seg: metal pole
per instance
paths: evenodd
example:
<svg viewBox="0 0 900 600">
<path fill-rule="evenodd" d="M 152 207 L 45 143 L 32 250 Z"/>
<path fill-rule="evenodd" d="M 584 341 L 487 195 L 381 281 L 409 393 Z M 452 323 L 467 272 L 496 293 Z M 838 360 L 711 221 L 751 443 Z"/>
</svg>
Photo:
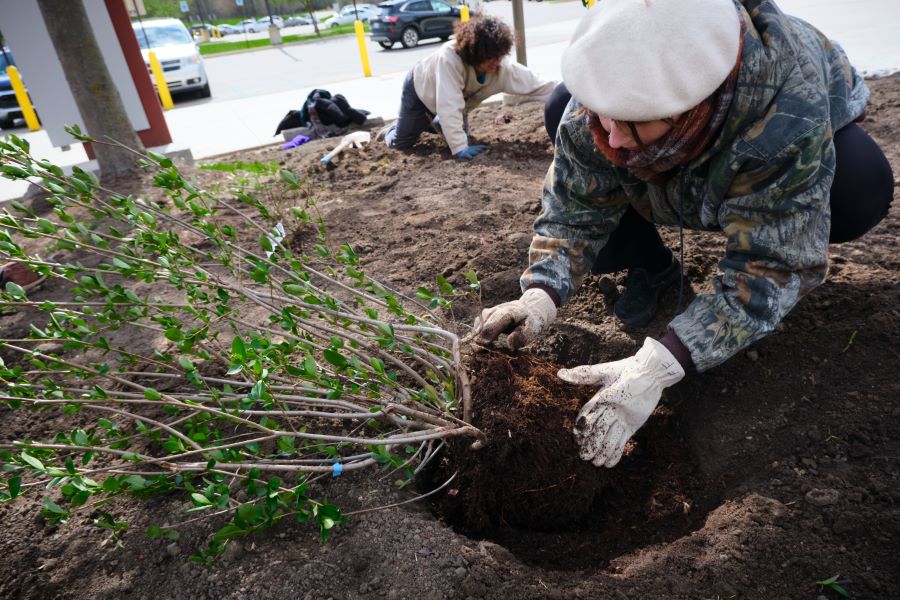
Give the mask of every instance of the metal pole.
<svg viewBox="0 0 900 600">
<path fill-rule="evenodd" d="M 517 62 L 525 66 L 527 66 L 523 6 L 523 0 L 512 0 L 513 17 L 515 37 L 516 53 Z"/>
</svg>

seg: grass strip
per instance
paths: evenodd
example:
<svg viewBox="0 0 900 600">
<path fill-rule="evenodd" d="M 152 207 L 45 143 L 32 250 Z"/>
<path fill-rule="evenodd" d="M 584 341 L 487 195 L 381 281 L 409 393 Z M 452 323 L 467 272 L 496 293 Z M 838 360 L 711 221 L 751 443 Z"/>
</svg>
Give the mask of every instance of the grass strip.
<svg viewBox="0 0 900 600">
<path fill-rule="evenodd" d="M 200 55 L 207 56 L 227 52 L 236 52 L 272 46 L 270 39 L 262 39 L 203 43 L 199 45 Z M 283 44 L 307 41 L 347 35 L 356 33 L 353 24 L 335 26 L 334 28 L 320 28 L 320 34 L 288 35 L 282 38 Z M 364 22 L 364 30 L 368 33 L 369 29 L 368 24 Z"/>
</svg>

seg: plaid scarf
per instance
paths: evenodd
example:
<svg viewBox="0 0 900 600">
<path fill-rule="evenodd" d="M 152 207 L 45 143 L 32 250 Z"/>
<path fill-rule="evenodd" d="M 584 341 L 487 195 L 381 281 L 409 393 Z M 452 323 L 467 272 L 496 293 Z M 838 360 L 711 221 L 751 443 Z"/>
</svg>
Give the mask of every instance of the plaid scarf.
<svg viewBox="0 0 900 600">
<path fill-rule="evenodd" d="M 745 27 L 742 21 L 738 58 L 731 72 L 717 90 L 698 105 L 683 115 L 661 139 L 634 150 L 610 147 L 608 141 L 609 133 L 601 126 L 598 115 L 590 111 L 588 125 L 595 143 L 602 154 L 616 166 L 626 168 L 640 179 L 655 185 L 665 185 L 673 175 L 673 169 L 694 159 L 711 143 L 725 119 L 732 101 L 740 65 Z"/>
</svg>

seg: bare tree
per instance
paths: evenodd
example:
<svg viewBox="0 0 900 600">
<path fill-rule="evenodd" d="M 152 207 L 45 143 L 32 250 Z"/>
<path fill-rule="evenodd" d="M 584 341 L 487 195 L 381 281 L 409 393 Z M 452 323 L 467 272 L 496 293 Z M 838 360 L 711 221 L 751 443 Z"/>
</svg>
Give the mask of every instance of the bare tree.
<svg viewBox="0 0 900 600">
<path fill-rule="evenodd" d="M 88 134 L 98 140 L 109 138 L 136 150 L 144 151 L 143 145 L 131 124 L 120 96 L 98 46 L 82 0 L 38 0 L 39 7 Z M 102 178 L 114 177 L 136 170 L 135 155 L 124 148 L 104 143 L 93 144 Z"/>
<path fill-rule="evenodd" d="M 306 9 L 309 14 L 313 24 L 316 36 L 322 36 L 318 26 L 318 21 L 315 15 L 315 10 L 313 4 L 313 0 L 304 0 L 304 5 Z"/>
</svg>

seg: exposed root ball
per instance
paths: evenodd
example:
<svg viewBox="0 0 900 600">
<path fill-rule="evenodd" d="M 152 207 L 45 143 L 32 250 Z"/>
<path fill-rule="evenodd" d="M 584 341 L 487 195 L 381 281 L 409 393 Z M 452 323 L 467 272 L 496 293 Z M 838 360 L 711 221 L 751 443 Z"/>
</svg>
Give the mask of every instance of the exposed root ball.
<svg viewBox="0 0 900 600">
<path fill-rule="evenodd" d="M 497 352 L 481 351 L 471 357 L 470 371 L 475 378 L 473 393 L 473 423 L 488 435 L 488 444 L 475 453 L 462 442 L 453 442 L 435 477 L 444 480 L 456 471 L 457 475 L 448 494 L 438 501 L 438 510 L 452 523 L 464 531 L 481 532 L 508 526 L 541 530 L 558 530 L 572 527 L 588 513 L 595 498 L 610 481 L 609 473 L 579 459 L 572 428 L 580 406 L 592 394 L 593 390 L 564 383 L 555 376 L 559 367 L 529 355 L 511 356 Z"/>
</svg>

